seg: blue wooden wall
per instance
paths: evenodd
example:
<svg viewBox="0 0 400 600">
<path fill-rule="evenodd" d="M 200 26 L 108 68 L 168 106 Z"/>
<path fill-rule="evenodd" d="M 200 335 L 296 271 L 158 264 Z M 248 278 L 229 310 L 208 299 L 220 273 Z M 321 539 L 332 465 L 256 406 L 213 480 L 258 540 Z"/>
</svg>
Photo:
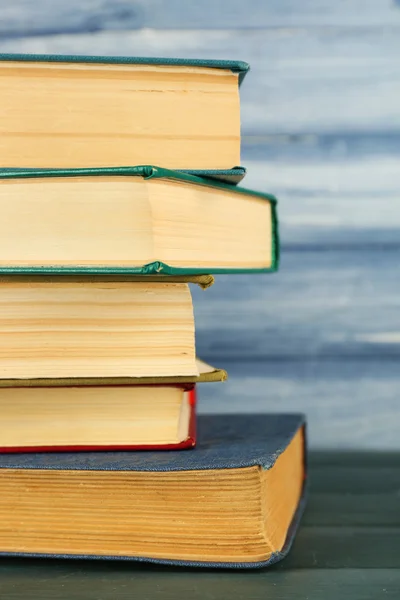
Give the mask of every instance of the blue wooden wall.
<svg viewBox="0 0 400 600">
<path fill-rule="evenodd" d="M 282 240 L 282 266 L 278 275 L 220 277 L 212 290 L 193 290 L 198 328 L 198 348 L 202 357 L 228 369 L 230 377 L 228 384 L 201 386 L 201 412 L 299 410 L 308 412 L 311 445 L 321 447 L 400 448 L 400 281 L 400 2 L 385 0 L 193 0 L 14 0 L 0 0 L 0 51 L 194 57 L 243 59 L 253 66 L 242 88 L 243 164 L 249 169 L 245 184 L 275 193 L 279 197 Z"/>
</svg>

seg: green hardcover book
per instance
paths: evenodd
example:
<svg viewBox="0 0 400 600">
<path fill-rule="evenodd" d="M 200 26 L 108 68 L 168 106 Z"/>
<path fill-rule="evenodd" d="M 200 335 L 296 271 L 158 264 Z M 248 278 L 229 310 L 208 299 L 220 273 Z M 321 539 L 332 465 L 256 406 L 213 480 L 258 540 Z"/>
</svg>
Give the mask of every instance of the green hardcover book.
<svg viewBox="0 0 400 600">
<path fill-rule="evenodd" d="M 240 113 L 239 86 L 249 68 L 246 63 L 237 61 L 170 59 L 166 58 L 2 54 L 0 58 L 0 163 L 3 167 L 60 168 L 98 167 L 140 164 L 161 164 L 167 168 L 202 172 L 230 180 L 243 176 L 243 170 L 228 172 L 240 163 Z"/>
<path fill-rule="evenodd" d="M 270 195 L 152 166 L 119 168 L 57 170 L 5 169 L 0 171 L 0 274 L 42 274 L 186 275 L 256 271 L 266 272 L 278 269 L 279 246 L 275 198 Z"/>
</svg>

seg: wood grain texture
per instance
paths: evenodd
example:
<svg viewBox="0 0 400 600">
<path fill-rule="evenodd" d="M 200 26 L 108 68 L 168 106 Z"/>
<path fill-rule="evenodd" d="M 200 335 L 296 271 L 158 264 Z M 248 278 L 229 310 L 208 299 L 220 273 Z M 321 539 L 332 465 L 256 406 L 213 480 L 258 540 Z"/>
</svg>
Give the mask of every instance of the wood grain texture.
<svg viewBox="0 0 400 600">
<path fill-rule="evenodd" d="M 2 0 L 0 4 L 2 11 L 0 19 L 0 36 L 7 37 L 64 33 L 94 32 L 112 29 L 124 29 L 155 28 L 159 30 L 172 29 L 191 29 L 195 27 L 207 29 L 247 28 L 256 29 L 262 27 L 336 27 L 395 26 L 400 24 L 400 16 L 396 9 L 396 4 L 388 0 L 340 0 L 334 3 L 327 0 L 304 0 L 301 4 L 292 0 L 270 0 L 266 3 L 261 0 L 254 0 L 248 7 L 240 0 L 204 0 L 200 3 L 189 3 L 184 0 L 170 0 L 166 3 L 161 0 L 87 0 L 83 3 L 78 0 L 71 0 L 67 4 L 60 0 L 42 0 L 35 4 L 28 0 L 18 0 L 11 4 L 6 0 Z"/>
<path fill-rule="evenodd" d="M 300 248 L 283 252 L 281 270 L 277 275 L 245 275 L 234 278 L 221 276 L 206 294 L 193 290 L 197 329 L 198 351 L 208 362 L 224 359 L 253 360 L 305 357 L 312 358 L 374 357 L 378 355 L 393 358 L 399 355 L 399 327 L 396 328 L 400 299 L 397 295 L 397 280 L 387 275 L 396 271 L 400 254 L 399 250 L 390 252 L 372 252 L 348 249 L 330 251 L 321 246 L 314 248 Z"/>
<path fill-rule="evenodd" d="M 319 352 L 301 355 L 301 344 L 298 348 L 299 355 L 292 359 L 265 357 L 257 362 L 247 361 L 239 356 L 236 361 L 223 360 L 218 363 L 228 370 L 228 381 L 220 385 L 204 385 L 199 388 L 199 412 L 229 413 L 240 412 L 305 412 L 308 418 L 310 447 L 331 448 L 373 449 L 379 450 L 398 447 L 398 393 L 400 382 L 398 367 L 398 358 L 361 356 L 355 359 L 350 355 L 319 357 Z M 248 339 L 243 336 L 237 344 L 237 348 Z M 307 349 L 307 342 L 302 345 Z"/>
<path fill-rule="evenodd" d="M 366 493 L 362 494 L 345 492 L 339 493 L 314 493 L 310 499 L 303 523 L 308 526 L 316 527 L 323 526 L 340 528 L 345 527 L 395 527 L 394 532 L 398 536 L 398 528 L 400 524 L 400 499 L 397 491 L 379 493 L 376 488 L 373 493 Z M 385 510 L 381 511 L 383 505 Z"/>
<path fill-rule="evenodd" d="M 309 600 L 318 600 L 322 597 L 327 600 L 351 599 L 374 600 L 381 597 L 397 600 L 400 588 L 400 575 L 398 570 L 387 568 L 366 570 L 362 568 L 332 569 L 317 569 L 267 570 L 253 573 L 211 572 L 199 572 L 137 567 L 130 565 L 97 564 L 91 565 L 80 561 L 73 565 L 58 561 L 54 564 L 42 561 L 14 561 L 3 561 L 1 589 L 13 600 L 24 600 L 29 592 L 29 598 L 44 600 L 70 600 L 113 600 L 117 597 L 122 600 L 130 600 L 134 594 L 145 600 L 169 600 L 190 595 L 195 600 L 224 600 L 228 597 L 234 600 L 263 600 L 267 597 L 272 600 L 297 600 L 301 598 Z"/>
<path fill-rule="evenodd" d="M 23 565 L 3 580 L 3 588 L 12 600 L 25 599 L 29 589 L 29 597 L 49 600 L 53 598 L 56 590 L 58 600 L 66 600 L 72 597 L 76 600 L 113 600 L 116 596 L 122 600 L 130 600 L 133 594 L 138 594 L 144 600 L 173 600 L 178 596 L 190 595 L 193 600 L 202 600 L 210 598 L 214 600 L 224 600 L 228 597 L 234 600 L 263 600 L 267 597 L 272 600 L 297 600 L 302 597 L 308 600 L 318 600 L 322 597 L 326 600 L 352 599 L 373 600 L 380 598 L 397 600 L 400 588 L 400 575 L 396 569 L 373 569 L 367 574 L 365 569 L 345 569 L 339 570 L 325 569 L 311 570 L 303 569 L 246 574 L 215 573 L 166 572 L 158 573 L 151 569 L 147 571 L 135 569 L 130 566 L 108 569 L 99 564 L 87 571 L 84 565 L 76 565 L 73 571 L 64 566 L 47 566 L 45 571 L 40 567 L 42 563 L 36 562 L 27 574 L 23 574 Z"/>
<path fill-rule="evenodd" d="M 399 172 L 400 138 L 400 59 L 400 8 L 398 0 L 321 0 L 252 2 L 250 8 L 238 0 L 206 0 L 199 4 L 182 0 L 89 0 L 83 3 L 40 0 L 33 5 L 28 0 L 0 1 L 0 51 L 111 54 L 243 59 L 252 65 L 242 87 L 242 163 L 249 168 L 244 183 L 278 195 L 282 243 L 282 270 L 274 276 L 217 278 L 217 284 L 205 293 L 193 291 L 197 324 L 197 344 L 200 355 L 228 368 L 231 380 L 222 386 L 201 386 L 200 411 L 304 410 L 308 415 L 311 446 L 321 447 L 400 448 L 398 406 L 400 337 L 398 271 L 400 244 Z"/>
</svg>

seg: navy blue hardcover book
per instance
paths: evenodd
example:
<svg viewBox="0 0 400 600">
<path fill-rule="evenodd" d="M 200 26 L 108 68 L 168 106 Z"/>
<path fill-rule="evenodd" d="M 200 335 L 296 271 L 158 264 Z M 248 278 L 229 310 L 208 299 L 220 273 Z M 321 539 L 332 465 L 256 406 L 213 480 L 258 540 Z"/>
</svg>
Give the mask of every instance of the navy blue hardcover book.
<svg viewBox="0 0 400 600">
<path fill-rule="evenodd" d="M 48 557 L 133 560 L 186 566 L 246 568 L 268 566 L 283 558 L 289 550 L 304 507 L 306 472 L 306 446 L 304 417 L 296 414 L 273 414 L 269 415 L 207 415 L 199 417 L 197 448 L 183 451 L 47 453 L 0 455 L 0 554 L 11 556 L 43 556 Z"/>
</svg>

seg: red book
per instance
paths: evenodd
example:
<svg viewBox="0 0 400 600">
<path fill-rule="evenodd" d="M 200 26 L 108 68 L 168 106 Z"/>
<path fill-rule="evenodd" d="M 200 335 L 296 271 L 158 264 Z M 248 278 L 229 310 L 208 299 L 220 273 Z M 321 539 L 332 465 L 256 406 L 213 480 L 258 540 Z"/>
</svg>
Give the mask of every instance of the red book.
<svg viewBox="0 0 400 600">
<path fill-rule="evenodd" d="M 145 385 L 112 385 L 54 386 L 46 387 L 38 386 L 0 387 L 0 453 L 28 452 L 40 452 L 184 449 L 193 447 L 196 442 L 196 388 L 194 383 L 164 384 Z"/>
</svg>

